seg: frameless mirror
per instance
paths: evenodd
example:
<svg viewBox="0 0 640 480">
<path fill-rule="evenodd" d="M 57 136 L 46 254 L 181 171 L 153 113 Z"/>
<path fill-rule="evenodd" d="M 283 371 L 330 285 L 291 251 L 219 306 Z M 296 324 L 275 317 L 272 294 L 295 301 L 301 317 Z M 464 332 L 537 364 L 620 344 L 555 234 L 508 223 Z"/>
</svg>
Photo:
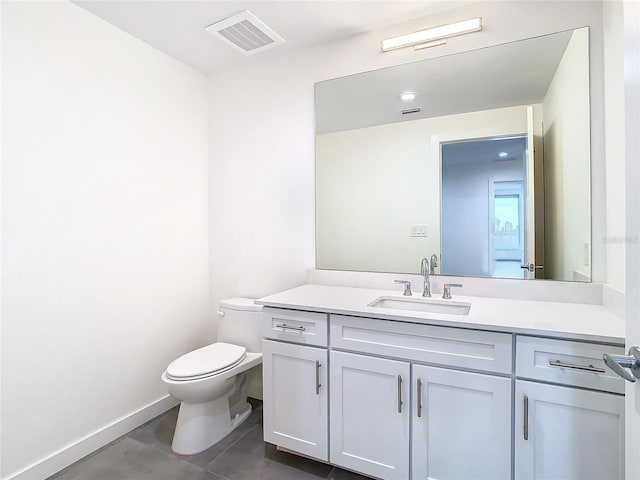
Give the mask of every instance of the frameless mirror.
<svg viewBox="0 0 640 480">
<path fill-rule="evenodd" d="M 588 27 L 320 82 L 315 85 L 316 113 L 316 267 L 322 269 L 402 273 L 419 273 L 422 257 L 430 259 L 431 272 L 450 275 L 590 281 L 591 268 L 589 57 Z"/>
</svg>

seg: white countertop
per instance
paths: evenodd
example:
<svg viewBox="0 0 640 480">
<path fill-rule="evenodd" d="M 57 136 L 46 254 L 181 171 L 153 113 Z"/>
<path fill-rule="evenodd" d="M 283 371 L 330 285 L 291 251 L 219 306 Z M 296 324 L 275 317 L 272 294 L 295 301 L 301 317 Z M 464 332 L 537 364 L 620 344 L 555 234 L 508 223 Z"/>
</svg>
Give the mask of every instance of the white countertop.
<svg viewBox="0 0 640 480">
<path fill-rule="evenodd" d="M 471 303 L 470 313 L 465 316 L 446 314 L 439 314 L 371 307 L 367 306 L 381 296 L 404 298 L 398 291 L 319 285 L 305 285 L 261 298 L 256 303 L 270 307 L 314 311 L 344 315 L 367 316 L 389 320 L 514 333 L 609 343 L 624 344 L 625 331 L 624 320 L 600 305 L 506 299 L 457 295 L 452 291 L 453 301 Z M 434 295 L 434 300 L 441 300 L 440 295 Z M 423 298 L 414 293 L 413 298 Z"/>
</svg>

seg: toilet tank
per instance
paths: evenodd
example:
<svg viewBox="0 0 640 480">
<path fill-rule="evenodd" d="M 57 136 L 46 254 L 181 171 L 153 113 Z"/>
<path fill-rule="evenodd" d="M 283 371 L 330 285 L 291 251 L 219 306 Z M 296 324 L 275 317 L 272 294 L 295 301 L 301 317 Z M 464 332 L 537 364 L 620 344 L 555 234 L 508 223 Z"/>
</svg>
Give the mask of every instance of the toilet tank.
<svg viewBox="0 0 640 480">
<path fill-rule="evenodd" d="M 254 299 L 236 297 L 220 301 L 218 312 L 218 334 L 217 341 L 234 344 L 246 347 L 248 352 L 262 353 L 262 336 L 263 320 L 262 306 L 254 304 Z"/>
</svg>

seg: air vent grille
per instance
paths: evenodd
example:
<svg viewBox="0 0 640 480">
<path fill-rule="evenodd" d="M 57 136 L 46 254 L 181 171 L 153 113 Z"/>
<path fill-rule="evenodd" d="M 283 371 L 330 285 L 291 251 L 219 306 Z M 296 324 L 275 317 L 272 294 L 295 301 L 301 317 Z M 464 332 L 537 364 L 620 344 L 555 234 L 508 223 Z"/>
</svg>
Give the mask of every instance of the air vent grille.
<svg viewBox="0 0 640 480">
<path fill-rule="evenodd" d="M 284 43 L 284 39 L 278 35 L 270 28 L 249 11 L 244 11 L 215 23 L 204 29 L 216 36 L 245 55 L 249 55 L 280 44 Z"/>
</svg>

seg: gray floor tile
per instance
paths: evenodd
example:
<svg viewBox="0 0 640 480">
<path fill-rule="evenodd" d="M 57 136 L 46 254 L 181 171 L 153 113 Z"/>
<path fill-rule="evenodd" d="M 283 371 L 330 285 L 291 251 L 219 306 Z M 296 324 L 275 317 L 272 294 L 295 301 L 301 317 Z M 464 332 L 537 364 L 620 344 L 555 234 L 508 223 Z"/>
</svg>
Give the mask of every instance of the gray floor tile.
<svg viewBox="0 0 640 480">
<path fill-rule="evenodd" d="M 69 469 L 57 478 L 61 480 L 190 480 L 200 471 L 198 467 L 170 456 L 130 438 L 124 438 L 108 448 Z"/>
<path fill-rule="evenodd" d="M 131 432 L 128 436 L 134 439 L 168 454 L 197 466 L 202 467 L 208 464 L 216 458 L 228 448 L 245 435 L 252 427 L 261 422 L 262 418 L 262 407 L 258 405 L 253 411 L 249 418 L 242 424 L 214 446 L 198 454 L 192 455 L 177 455 L 171 449 L 172 440 L 178 413 L 178 409 L 172 409 L 165 415 Z"/>
<path fill-rule="evenodd" d="M 214 473 L 213 473 L 203 470 L 197 474 L 190 480 L 228 480 Z"/>
<path fill-rule="evenodd" d="M 279 451 L 272 445 L 264 444 L 262 425 L 256 425 L 243 437 L 231 447 L 212 462 L 205 467 L 207 471 L 218 474 L 230 480 L 310 480 L 326 479 L 333 468 L 325 464 L 294 455 Z"/>
</svg>

